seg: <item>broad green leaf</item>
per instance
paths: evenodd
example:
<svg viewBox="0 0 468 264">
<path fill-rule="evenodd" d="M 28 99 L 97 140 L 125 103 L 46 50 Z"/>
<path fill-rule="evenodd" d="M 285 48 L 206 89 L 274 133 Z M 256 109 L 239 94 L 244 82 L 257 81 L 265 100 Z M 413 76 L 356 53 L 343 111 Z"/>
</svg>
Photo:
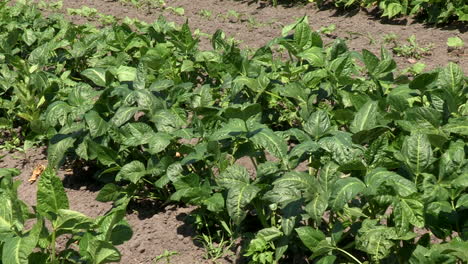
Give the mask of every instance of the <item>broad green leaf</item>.
<svg viewBox="0 0 468 264">
<path fill-rule="evenodd" d="M 450 62 L 443 70 L 439 75 L 439 77 L 438 82 L 442 89 L 447 90 L 455 96 L 459 96 L 461 91 L 462 92 L 464 80 L 464 74 L 460 66 L 452 62 Z"/>
<path fill-rule="evenodd" d="M 130 82 L 135 80 L 137 72 L 137 68 L 122 65 L 116 70 L 117 79 L 121 82 Z M 104 77 L 105 79 L 105 74 Z"/>
<path fill-rule="evenodd" d="M 378 224 L 378 220 L 367 219 L 363 221 L 362 226 L 359 230 L 356 239 L 356 248 L 365 252 L 371 255 L 372 259 L 377 262 L 382 259 L 386 257 L 390 254 L 395 243 L 392 239 L 398 237 L 394 229 L 394 228 L 383 226 Z"/>
<path fill-rule="evenodd" d="M 117 248 L 116 248 L 110 243 L 106 241 L 96 240 L 92 240 L 90 248 L 91 250 L 91 255 L 94 261 L 92 262 L 95 264 L 118 262 L 120 261 L 121 255 Z"/>
<path fill-rule="evenodd" d="M 178 115 L 173 109 L 169 110 L 164 109 L 157 112 L 151 117 L 151 120 L 155 125 L 158 131 L 161 132 L 172 133 L 176 131 L 182 127 L 185 123 L 181 116 Z"/>
<path fill-rule="evenodd" d="M 220 140 L 237 136 L 248 131 L 244 120 L 235 118 L 237 119 L 230 119 L 228 123 L 223 125 L 220 129 L 215 130 L 211 136 L 210 135 L 210 140 Z"/>
<path fill-rule="evenodd" d="M 286 142 L 280 137 L 273 132 L 273 130 L 266 128 L 261 128 L 260 131 L 256 132 L 254 136 L 250 138 L 253 143 L 258 145 L 262 147 L 266 150 L 272 155 L 284 162 L 287 161 L 287 154 L 288 148 Z"/>
<path fill-rule="evenodd" d="M 313 252 L 320 242 L 325 240 L 325 236 L 322 231 L 313 228 L 308 226 L 304 226 L 306 227 L 300 227 L 295 229 L 299 237 L 303 243 L 307 248 Z"/>
<path fill-rule="evenodd" d="M 229 189 L 226 202 L 226 205 L 228 213 L 231 218 L 236 225 L 239 225 L 245 217 L 247 213 L 246 207 L 256 196 L 260 189 L 253 185 L 249 185 L 246 184 L 242 185 L 235 185 Z"/>
<path fill-rule="evenodd" d="M 336 163 L 332 162 L 328 162 L 328 163 L 321 167 L 317 178 L 319 185 L 320 191 L 326 195 L 327 199 L 330 195 L 331 194 L 334 183 L 339 179 L 338 174 L 337 172 L 339 167 Z"/>
<path fill-rule="evenodd" d="M 228 188 L 227 189 L 231 188 L 235 186 L 241 186 L 248 185 L 250 182 L 250 176 L 246 168 L 242 166 L 235 164 L 234 164 L 222 172 L 216 179 L 217 184 L 224 188 Z"/>
<path fill-rule="evenodd" d="M 373 73 L 380 62 L 377 56 L 376 56 L 371 52 L 363 48 L 362 53 L 363 60 L 366 66 L 366 69 L 371 73 Z"/>
<path fill-rule="evenodd" d="M 56 126 L 57 124 L 64 125 L 67 119 L 67 115 L 72 111 L 72 109 L 67 103 L 60 101 L 56 101 L 49 105 L 45 114 L 46 119 L 46 123 L 51 126 Z"/>
<path fill-rule="evenodd" d="M 357 194 L 365 190 L 366 186 L 362 181 L 356 178 L 352 177 L 348 177 L 346 178 L 340 179 L 335 183 L 333 187 L 333 191 L 331 197 L 331 201 L 330 205 L 333 210 L 337 211 L 341 210 L 346 203 L 350 200 L 356 197 Z"/>
<path fill-rule="evenodd" d="M 29 264 L 29 256 L 33 251 L 37 244 L 39 239 L 39 236 L 43 228 L 43 224 L 44 224 L 42 220 L 38 220 L 38 221 L 33 227 L 30 232 L 25 235 L 19 236 L 15 236 L 6 240 L 3 245 L 2 260 L 2 264 Z"/>
<path fill-rule="evenodd" d="M 69 202 L 61 181 L 57 176 L 53 168 L 47 167 L 41 175 L 38 182 L 37 201 L 37 211 L 43 215 L 47 215 L 50 217 L 54 218 L 53 215 L 57 215 L 60 209 L 69 209 Z"/>
<path fill-rule="evenodd" d="M 409 88 L 412 89 L 421 91 L 425 91 L 430 89 L 434 86 L 435 86 L 438 76 L 439 73 L 436 71 L 432 72 L 424 73 L 416 76 L 409 84 Z"/>
<path fill-rule="evenodd" d="M 447 40 L 447 46 L 452 47 L 463 47 L 464 43 L 462 39 L 458 37 L 449 37 Z"/>
<path fill-rule="evenodd" d="M 305 206 L 305 210 L 313 220 L 320 223 L 321 220 L 328 206 L 328 196 L 325 194 L 318 194 Z"/>
<path fill-rule="evenodd" d="M 87 230 L 92 224 L 94 221 L 82 213 L 71 210 L 65 209 L 59 209 L 57 215 L 57 219 L 53 223 L 54 229 L 62 234 L 63 233 L 72 233 L 76 232 L 81 229 Z"/>
<path fill-rule="evenodd" d="M 85 118 L 91 137 L 98 137 L 103 135 L 108 131 L 109 127 L 109 126 L 105 120 L 101 118 L 101 116 L 95 111 L 91 111 L 87 113 L 86 112 Z"/>
<path fill-rule="evenodd" d="M 91 69 L 87 69 L 81 72 L 81 75 L 85 76 L 87 78 L 92 81 L 95 85 L 103 87 L 107 86 L 106 85 L 106 70 L 102 68 L 89 68 Z"/>
<path fill-rule="evenodd" d="M 157 132 L 154 136 L 150 138 L 148 152 L 152 154 L 156 154 L 161 152 L 163 151 L 170 145 L 172 138 L 170 134 L 162 132 Z"/>
<path fill-rule="evenodd" d="M 98 195 L 96 198 L 97 201 L 104 202 L 113 201 L 117 199 L 121 194 L 122 188 L 117 185 L 113 183 L 108 183 L 100 190 Z"/>
<path fill-rule="evenodd" d="M 311 65 L 315 67 L 323 67 L 325 63 L 325 57 L 323 49 L 318 47 L 311 47 L 297 54 L 298 57 L 305 60 Z"/>
<path fill-rule="evenodd" d="M 368 101 L 367 103 L 362 106 L 356 114 L 354 119 L 352 123 L 351 122 L 350 130 L 354 133 L 365 130 L 369 130 L 375 127 L 377 123 L 378 113 L 378 103 L 374 101 Z"/>
<path fill-rule="evenodd" d="M 443 129 L 445 132 L 450 133 L 459 134 L 464 136 L 468 136 L 468 117 L 465 116 L 465 117 L 454 118 L 449 120 L 449 123 L 444 126 Z"/>
<path fill-rule="evenodd" d="M 297 24 L 295 28 L 294 36 L 294 40 L 298 48 L 301 49 L 305 47 L 309 42 L 311 37 L 311 30 L 309 25 L 304 21 L 302 22 Z"/>
<path fill-rule="evenodd" d="M 67 136 L 57 135 L 55 136 L 54 136 L 49 144 L 48 151 L 48 155 L 47 157 L 49 162 L 49 166 L 53 168 L 58 168 L 64 157 L 66 152 L 71 148 L 74 146 L 74 141 L 75 143 L 76 139 L 70 136 Z"/>
<path fill-rule="evenodd" d="M 321 110 L 317 110 L 311 114 L 307 120 L 303 125 L 304 129 L 307 133 L 315 138 L 315 140 L 327 134 L 331 127 L 330 119 L 326 111 Z"/>
<path fill-rule="evenodd" d="M 394 189 L 397 194 L 403 197 L 406 197 L 418 191 L 415 184 L 394 172 L 389 171 L 384 168 L 377 168 L 369 172 L 365 177 L 365 182 L 367 186 L 367 193 L 370 195 L 377 195 L 382 193 L 389 189 Z"/>
<path fill-rule="evenodd" d="M 407 198 L 401 198 L 396 200 L 393 204 L 393 213 L 395 225 L 396 230 L 400 234 L 404 234 L 411 230 L 410 224 L 420 228 L 424 227 L 423 208 L 423 203 L 415 199 Z"/>
<path fill-rule="evenodd" d="M 463 209 L 464 208 L 468 208 L 468 194 L 464 194 L 460 197 L 459 197 L 456 203 L 456 207 L 457 209 L 459 208 Z"/>
<path fill-rule="evenodd" d="M 291 171 L 286 173 L 281 177 L 274 181 L 273 184 L 276 188 L 278 187 L 290 189 L 298 189 L 303 191 L 312 192 L 316 191 L 318 186 L 317 185 L 317 180 L 312 176 L 304 172 Z"/>
<path fill-rule="evenodd" d="M 121 126 L 131 119 L 136 113 L 136 112 L 140 110 L 138 107 L 124 106 L 123 106 L 119 108 L 111 119 L 110 121 L 116 126 L 119 127 Z"/>
<path fill-rule="evenodd" d="M 147 172 L 146 171 L 145 165 L 139 161 L 136 160 L 131 162 L 124 165 L 120 170 L 115 179 L 116 181 L 127 180 L 131 182 L 136 184 L 141 178 L 145 176 Z"/>
<path fill-rule="evenodd" d="M 428 138 L 425 134 L 415 133 L 411 135 L 406 137 L 405 137 L 401 151 L 401 155 L 405 163 L 410 170 L 416 175 L 421 173 L 433 162 L 433 158 L 432 149 Z"/>
</svg>

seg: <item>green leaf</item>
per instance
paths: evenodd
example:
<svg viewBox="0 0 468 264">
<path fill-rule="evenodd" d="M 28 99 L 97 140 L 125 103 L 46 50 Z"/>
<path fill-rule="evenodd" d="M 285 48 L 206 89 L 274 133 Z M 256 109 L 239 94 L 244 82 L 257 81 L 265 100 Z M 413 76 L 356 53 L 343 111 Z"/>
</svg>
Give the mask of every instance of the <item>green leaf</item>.
<svg viewBox="0 0 468 264">
<path fill-rule="evenodd" d="M 415 199 L 405 198 L 401 198 L 396 200 L 393 204 L 393 213 L 395 225 L 398 233 L 402 235 L 408 233 L 408 231 L 412 230 L 409 225 L 411 224 L 417 227 L 421 228 L 424 226 L 423 209 L 423 204 L 419 201 Z"/>
<path fill-rule="evenodd" d="M 323 232 L 317 229 L 307 226 L 303 227 L 300 227 L 295 229 L 299 237 L 305 246 L 312 251 L 315 251 L 315 249 L 319 244 L 322 241 L 326 239 L 326 237 L 323 233 Z"/>
<path fill-rule="evenodd" d="M 93 224 L 93 220 L 88 217 L 82 213 L 71 210 L 65 209 L 59 209 L 57 219 L 53 223 L 54 228 L 59 234 L 68 233 L 72 233 L 76 232 L 81 229 L 87 229 Z"/>
<path fill-rule="evenodd" d="M 325 135 L 330 131 L 331 125 L 328 113 L 322 110 L 317 110 L 311 114 L 303 126 L 305 131 L 310 135 L 314 137 L 315 139 L 316 140 L 321 137 Z"/>
<path fill-rule="evenodd" d="M 100 190 L 98 195 L 96 198 L 97 201 L 104 202 L 115 201 L 121 194 L 122 188 L 117 185 L 112 183 L 108 183 Z"/>
<path fill-rule="evenodd" d="M 347 202 L 355 197 L 359 193 L 366 189 L 366 185 L 362 181 L 356 178 L 352 177 L 340 179 L 333 185 L 333 191 L 331 197 L 331 208 L 336 211 L 343 209 L 343 207 Z"/>
<path fill-rule="evenodd" d="M 362 224 L 362 226 L 359 230 L 356 239 L 356 249 L 361 250 L 371 255 L 372 259 L 376 262 L 386 257 L 391 253 L 395 243 L 395 242 L 391 240 L 397 237 L 394 228 L 378 225 L 378 219 L 365 219 Z"/>
<path fill-rule="evenodd" d="M 449 120 L 449 123 L 444 126 L 443 129 L 445 132 L 450 133 L 459 134 L 464 136 L 468 136 L 468 117 L 461 117 L 457 118 L 453 118 Z"/>
<path fill-rule="evenodd" d="M 317 190 L 317 180 L 312 176 L 304 172 L 293 171 L 289 171 L 279 178 L 272 183 L 276 188 L 297 189 L 309 192 L 313 192 Z"/>
<path fill-rule="evenodd" d="M 131 162 L 124 165 L 117 174 L 115 179 L 116 181 L 127 180 L 131 182 L 136 184 L 141 178 L 145 176 L 147 172 L 146 171 L 145 165 L 141 162 L 136 160 Z"/>
<path fill-rule="evenodd" d="M 318 222 L 320 222 L 328 206 L 328 196 L 325 194 L 318 194 L 306 205 L 305 210 L 309 215 L 311 218 Z"/>
<path fill-rule="evenodd" d="M 315 67 L 323 67 L 325 64 L 325 57 L 323 49 L 318 47 L 311 47 L 297 54 L 298 57 L 305 60 L 311 65 Z"/>
<path fill-rule="evenodd" d="M 242 166 L 235 164 L 234 164 L 222 172 L 216 179 L 217 184 L 222 187 L 228 189 L 235 186 L 241 186 L 248 185 L 250 182 L 250 176 L 246 168 Z"/>
<path fill-rule="evenodd" d="M 464 208 L 468 208 L 468 194 L 464 194 L 460 197 L 459 197 L 456 203 L 456 207 L 457 209 L 462 208 L 462 209 Z"/>
<path fill-rule="evenodd" d="M 101 118 L 101 117 L 97 112 L 92 110 L 85 114 L 85 120 L 87 124 L 91 137 L 98 137 L 104 135 L 108 131 L 109 127 L 109 126 L 105 120 Z"/>
<path fill-rule="evenodd" d="M 149 143 L 148 142 L 149 146 L 148 152 L 151 154 L 155 154 L 159 153 L 163 151 L 170 145 L 172 138 L 170 134 L 162 132 L 159 132 L 150 138 Z"/>
<path fill-rule="evenodd" d="M 362 53 L 363 60 L 366 66 L 366 69 L 371 73 L 373 73 L 379 64 L 380 61 L 379 60 L 377 56 L 376 56 L 371 52 L 363 48 Z"/>
<path fill-rule="evenodd" d="M 428 90 L 433 87 L 436 83 L 439 74 L 437 71 L 433 71 L 435 72 L 423 73 L 421 74 L 416 76 L 409 84 L 409 88 L 415 90 L 424 91 Z"/>
<path fill-rule="evenodd" d="M 384 168 L 377 168 L 369 172 L 365 177 L 365 182 L 367 186 L 367 193 L 370 195 L 376 195 L 384 193 L 389 189 L 394 189 L 401 197 L 406 197 L 418 191 L 415 184 L 394 172 L 389 171 Z"/>
<path fill-rule="evenodd" d="M 354 133 L 365 130 L 369 130 L 375 127 L 377 123 L 378 113 L 378 103 L 374 101 L 368 101 L 367 103 L 362 106 L 356 114 L 354 119 L 352 123 L 351 122 L 350 130 Z"/>
<path fill-rule="evenodd" d="M 93 82 L 94 84 L 98 86 L 105 87 L 106 85 L 106 70 L 102 68 L 89 68 L 91 69 L 87 69 L 81 72 L 81 76 L 82 75 Z"/>
<path fill-rule="evenodd" d="M 458 37 L 449 37 L 447 40 L 447 45 L 450 47 L 463 47 L 464 43 L 462 39 Z"/>
<path fill-rule="evenodd" d="M 246 216 L 247 212 L 246 208 L 249 203 L 255 198 L 257 194 L 260 190 L 259 188 L 253 185 L 249 185 L 243 184 L 245 185 L 235 185 L 229 189 L 226 202 L 226 205 L 228 213 L 231 218 L 236 225 L 239 225 Z"/>
<path fill-rule="evenodd" d="M 138 107 L 123 106 L 119 108 L 111 119 L 110 121 L 116 126 L 119 127 L 126 123 L 128 121 L 133 117 L 134 117 L 135 113 L 140 110 Z"/>
<path fill-rule="evenodd" d="M 53 168 L 58 168 L 61 163 L 62 162 L 66 152 L 71 148 L 74 146 L 74 141 L 75 143 L 76 139 L 70 136 L 57 135 L 52 138 L 52 139 L 49 145 L 48 150 L 48 154 L 47 158 L 49 162 L 49 166 Z"/>
<path fill-rule="evenodd" d="M 37 223 L 36 223 L 28 234 L 20 236 L 15 236 L 6 240 L 3 245 L 2 260 L 2 264 L 29 264 L 29 255 L 32 253 L 38 242 L 40 233 L 41 233 L 43 226 L 43 221 L 39 219 Z"/>
<path fill-rule="evenodd" d="M 237 136 L 248 131 L 246 127 L 245 122 L 244 120 L 235 118 L 236 119 L 230 119 L 228 123 L 223 125 L 220 129 L 214 131 L 212 135 L 210 136 L 210 140 L 215 140 L 213 141 L 225 139 Z"/>
<path fill-rule="evenodd" d="M 438 81 L 440 86 L 443 88 L 441 89 L 448 90 L 453 96 L 457 96 L 460 95 L 463 91 L 464 78 L 464 74 L 460 66 L 452 62 L 451 62 L 440 72 Z"/>
<path fill-rule="evenodd" d="M 38 185 L 37 198 L 37 210 L 40 214 L 49 216 L 53 215 L 57 215 L 60 209 L 69 209 L 69 202 L 61 181 L 56 175 L 54 169 L 49 167 L 44 170 L 39 179 Z"/>
<path fill-rule="evenodd" d="M 261 146 L 265 149 L 272 155 L 284 162 L 287 161 L 287 153 L 288 149 L 287 145 L 284 140 L 284 139 L 275 134 L 272 129 L 266 128 L 261 128 L 260 131 L 256 132 L 254 136 L 250 138 L 254 144 Z"/>
<path fill-rule="evenodd" d="M 403 160 L 408 167 L 415 175 L 422 173 L 433 161 L 432 153 L 432 149 L 428 137 L 424 134 L 416 133 L 406 137 L 403 142 L 401 153 Z"/>
</svg>

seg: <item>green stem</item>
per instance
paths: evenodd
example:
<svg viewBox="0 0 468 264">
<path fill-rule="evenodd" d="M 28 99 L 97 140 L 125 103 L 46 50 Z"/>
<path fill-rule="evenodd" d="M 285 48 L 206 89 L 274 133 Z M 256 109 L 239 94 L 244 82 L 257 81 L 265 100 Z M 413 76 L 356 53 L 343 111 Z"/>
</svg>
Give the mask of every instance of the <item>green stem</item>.
<svg viewBox="0 0 468 264">
<path fill-rule="evenodd" d="M 356 263 L 361 264 L 363 263 L 358 260 L 358 259 L 348 252 L 347 251 L 337 247 L 335 247 L 335 249 L 343 253 L 355 261 Z"/>
<path fill-rule="evenodd" d="M 51 246 L 51 263 L 54 263 L 55 262 L 56 248 L 56 232 L 54 229 L 52 233 Z"/>
<path fill-rule="evenodd" d="M 267 223 L 265 213 L 264 215 L 263 207 L 257 203 L 259 202 L 257 201 L 255 201 L 254 204 L 254 206 L 257 212 L 259 219 L 261 223 L 264 228 L 268 228 L 269 227 Z"/>
</svg>

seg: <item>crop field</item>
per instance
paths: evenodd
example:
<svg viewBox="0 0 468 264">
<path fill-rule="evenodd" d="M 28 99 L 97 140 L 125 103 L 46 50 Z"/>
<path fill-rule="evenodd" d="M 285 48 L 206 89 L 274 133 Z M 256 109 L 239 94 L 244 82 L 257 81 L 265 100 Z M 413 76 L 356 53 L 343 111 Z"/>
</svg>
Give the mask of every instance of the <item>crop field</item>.
<svg viewBox="0 0 468 264">
<path fill-rule="evenodd" d="M 332 0 L 326 1 L 144 0 L 12 1 L 0 1 L 0 264 L 125 263 L 170 263 L 181 264 L 210 263 L 281 264 L 468 263 L 468 2 L 464 0 Z"/>
</svg>

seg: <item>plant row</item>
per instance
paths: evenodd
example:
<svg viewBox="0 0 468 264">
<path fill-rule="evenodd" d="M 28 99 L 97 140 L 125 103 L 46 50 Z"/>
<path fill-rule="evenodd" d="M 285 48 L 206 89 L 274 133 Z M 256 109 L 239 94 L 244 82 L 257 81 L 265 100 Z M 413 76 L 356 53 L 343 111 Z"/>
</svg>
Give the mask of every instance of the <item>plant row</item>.
<svg viewBox="0 0 468 264">
<path fill-rule="evenodd" d="M 347 8 L 354 6 L 358 6 L 366 8 L 373 8 L 377 7 L 381 12 L 380 16 L 383 17 L 392 18 L 410 15 L 421 19 L 428 23 L 433 24 L 448 23 L 453 21 L 468 22 L 468 3 L 464 0 L 448 0 L 444 1 L 434 0 L 309 0 L 309 2 L 315 2 L 320 6 L 332 2 L 336 7 Z M 282 1 L 275 0 L 271 0 L 275 6 Z M 293 3 L 298 1 L 289 1 Z"/>
<path fill-rule="evenodd" d="M 99 29 L 86 25 L 73 25 L 59 16 L 43 17 L 32 4 L 8 6 L 0 4 L 0 62 L 0 118 L 11 128 L 20 126 L 29 142 L 48 141 L 49 174 L 66 162 L 81 160 L 95 167 L 94 179 L 107 183 L 98 194 L 99 201 L 116 201 L 117 208 L 131 200 L 150 199 L 196 206 L 197 210 L 190 215 L 191 223 L 212 242 L 243 240 L 242 253 L 253 263 L 290 263 L 302 258 L 309 258 L 318 263 L 350 262 L 391 263 L 452 263 L 467 260 L 468 214 L 468 186 L 467 137 L 468 128 L 467 77 L 456 63 L 411 77 L 395 75 L 396 64 L 385 48 L 378 57 L 367 50 L 360 52 L 350 51 L 342 40 L 324 44 L 319 34 L 310 28 L 305 17 L 284 28 L 282 34 L 254 52 L 242 51 L 219 30 L 211 37 L 212 50 L 198 49 L 199 40 L 185 24 L 179 27 L 161 18 L 151 24 L 130 20 Z M 65 207 L 55 207 L 47 219 L 55 223 Z M 84 232 L 99 225 L 99 221 L 93 225 L 73 227 Z M 81 262 L 93 257 L 80 249 Z M 9 237 L 2 238 L 0 244 L 5 253 Z M 102 243 L 113 245 L 106 236 Z M 29 248 L 42 245 L 32 241 Z M 53 260 L 56 252 L 47 251 Z M 49 244 L 54 236 L 47 236 Z"/>
</svg>

